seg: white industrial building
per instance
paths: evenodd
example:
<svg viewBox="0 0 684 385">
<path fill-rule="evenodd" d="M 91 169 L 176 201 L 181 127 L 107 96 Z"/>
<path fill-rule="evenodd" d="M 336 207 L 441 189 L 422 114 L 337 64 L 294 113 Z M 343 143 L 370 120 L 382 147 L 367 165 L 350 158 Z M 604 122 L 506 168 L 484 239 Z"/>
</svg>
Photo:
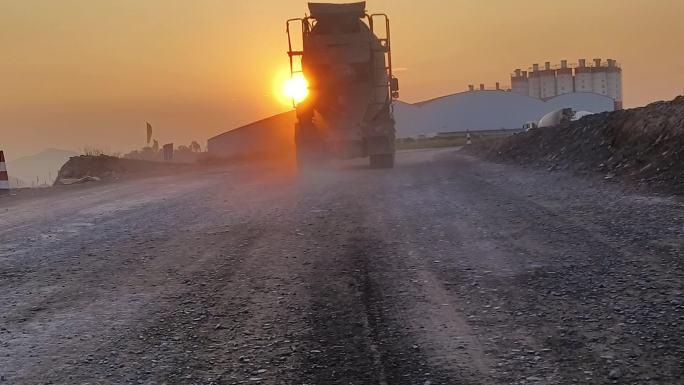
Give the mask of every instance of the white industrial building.
<svg viewBox="0 0 684 385">
<path fill-rule="evenodd" d="M 394 102 L 394 115 L 396 123 L 397 137 L 413 137 L 421 135 L 433 135 L 446 132 L 475 131 L 509 129 L 520 129 L 524 123 L 531 121 L 535 122 L 550 112 L 566 108 L 594 113 L 614 110 L 614 100 L 606 96 L 591 92 L 568 93 L 544 100 L 504 90 L 472 90 L 413 104 L 398 101 Z M 271 153 L 294 146 L 294 125 L 296 118 L 293 110 L 226 132 L 208 140 L 208 152 L 218 156 L 238 156 L 263 153 Z"/>
<path fill-rule="evenodd" d="M 424 135 L 433 135 L 446 132 L 521 129 L 526 122 L 536 122 L 548 113 L 568 108 L 585 113 L 597 113 L 622 109 L 622 98 L 621 69 L 615 60 L 610 59 L 605 62 L 596 58 L 590 66 L 583 58 L 579 63 L 570 65 L 564 60 L 556 67 L 547 62 L 542 66 L 534 64 L 529 71 L 515 70 L 511 77 L 511 89 L 503 89 L 497 82 L 495 88 L 487 90 L 484 84 L 480 84 L 477 90 L 472 84 L 467 91 L 413 104 L 398 101 L 394 103 L 397 138 Z M 208 152 L 221 156 L 274 152 L 286 146 L 293 147 L 295 115 L 292 110 L 225 133 L 209 139 Z"/>
<path fill-rule="evenodd" d="M 586 59 L 579 59 L 577 64 L 568 65 L 567 60 L 562 60 L 560 65 L 552 66 L 550 62 L 546 62 L 543 68 L 538 64 L 533 64 L 530 71 L 515 70 L 511 77 L 511 92 L 543 100 L 547 100 L 556 96 L 569 93 L 594 93 L 607 96 L 614 101 L 614 109 L 621 109 L 623 104 L 622 89 L 622 69 L 615 60 L 611 59 L 604 61 L 600 59 L 594 59 L 593 64 L 588 66 Z"/>
<path fill-rule="evenodd" d="M 573 111 L 584 111 L 595 113 L 613 111 L 615 107 L 614 101 L 610 97 L 591 92 L 567 93 L 544 100 L 508 91 L 492 89 L 494 90 L 476 90 L 463 92 L 415 104 L 395 102 L 394 113 L 398 137 L 409 137 L 421 135 L 430 135 L 446 132 L 494 130 L 507 129 L 521 129 L 524 123 L 532 121 L 536 122 L 542 117 L 550 112 L 570 107 Z"/>
<path fill-rule="evenodd" d="M 293 110 L 266 118 L 226 132 L 208 139 L 207 149 L 210 154 L 223 157 L 262 156 L 269 156 L 292 150 L 294 143 L 294 125 L 296 121 L 295 111 Z"/>
</svg>

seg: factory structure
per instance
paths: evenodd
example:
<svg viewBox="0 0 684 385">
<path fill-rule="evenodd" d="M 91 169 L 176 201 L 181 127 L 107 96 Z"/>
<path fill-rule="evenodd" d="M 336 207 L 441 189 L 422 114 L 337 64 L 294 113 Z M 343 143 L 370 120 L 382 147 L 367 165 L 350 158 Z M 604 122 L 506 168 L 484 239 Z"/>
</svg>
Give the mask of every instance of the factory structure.
<svg viewBox="0 0 684 385">
<path fill-rule="evenodd" d="M 511 92 L 543 100 L 548 100 L 560 95 L 572 93 L 593 93 L 610 97 L 614 102 L 614 110 L 622 109 L 623 100 L 622 95 L 622 69 L 614 59 L 603 60 L 599 58 L 593 60 L 592 66 L 588 64 L 586 59 L 579 59 L 577 64 L 569 65 L 567 60 L 562 60 L 559 65 L 552 66 L 550 62 L 546 62 L 543 68 L 535 63 L 527 72 L 517 68 L 511 76 Z"/>
<path fill-rule="evenodd" d="M 577 64 L 569 64 L 567 60 L 562 60 L 558 66 L 547 62 L 542 66 L 535 64 L 527 70 L 517 69 L 511 74 L 511 87 L 502 86 L 498 82 L 494 88 L 480 84 L 477 88 L 471 85 L 464 91 L 416 103 L 395 102 L 393 106 L 396 136 L 400 138 L 470 131 L 503 130 L 520 130 L 528 122 L 537 122 L 549 113 L 569 108 L 582 114 L 607 112 L 622 109 L 622 69 L 614 59 L 595 59 L 590 63 L 581 58 Z M 275 151 L 283 146 L 293 146 L 295 111 L 289 111 L 218 135 L 208 140 L 208 151 L 218 156 L 229 156 Z"/>
<path fill-rule="evenodd" d="M 267 156 L 293 150 L 294 138 L 294 125 L 296 121 L 295 111 L 291 110 L 231 130 L 211 138 L 207 141 L 207 151 L 211 154 L 224 157 L 237 156 Z"/>
<path fill-rule="evenodd" d="M 537 123 L 543 117 L 550 113 L 568 109 L 584 114 L 606 112 L 621 109 L 623 104 L 622 87 L 622 70 L 615 59 L 595 59 L 590 63 L 585 59 L 580 59 L 577 64 L 569 64 L 567 60 L 561 60 L 559 65 L 553 65 L 548 61 L 542 66 L 534 63 L 528 70 L 516 69 L 511 75 L 511 87 L 503 86 L 498 82 L 492 87 L 487 87 L 482 83 L 477 87 L 469 84 L 467 91 L 453 94 L 413 104 L 395 103 L 394 113 L 398 137 L 405 137 L 467 131 L 476 131 L 518 129 L 531 122 Z"/>
</svg>

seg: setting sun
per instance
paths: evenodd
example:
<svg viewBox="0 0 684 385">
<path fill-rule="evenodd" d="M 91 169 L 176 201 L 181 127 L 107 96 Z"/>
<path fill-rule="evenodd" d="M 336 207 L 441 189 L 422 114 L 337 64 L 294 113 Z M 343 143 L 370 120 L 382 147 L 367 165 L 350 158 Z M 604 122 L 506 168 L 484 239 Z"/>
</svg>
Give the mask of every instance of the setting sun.
<svg viewBox="0 0 684 385">
<path fill-rule="evenodd" d="M 297 73 L 290 78 L 286 80 L 283 87 L 283 91 L 285 95 L 293 100 L 295 104 L 299 104 L 308 96 L 309 92 L 309 86 L 308 82 L 305 77 L 301 73 Z"/>
</svg>

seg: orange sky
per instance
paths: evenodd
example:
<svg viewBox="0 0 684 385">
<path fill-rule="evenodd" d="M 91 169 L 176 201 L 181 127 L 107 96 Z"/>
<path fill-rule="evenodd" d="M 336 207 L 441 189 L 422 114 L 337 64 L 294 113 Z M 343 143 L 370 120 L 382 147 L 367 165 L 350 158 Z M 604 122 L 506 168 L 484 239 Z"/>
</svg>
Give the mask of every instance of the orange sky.
<svg viewBox="0 0 684 385">
<path fill-rule="evenodd" d="M 297 0 L 142 0 L 0 0 L 0 145 L 11 159 L 52 147 L 77 150 L 89 145 L 112 151 L 126 151 L 144 145 L 145 120 L 152 123 L 161 142 L 187 143 L 193 139 L 204 143 L 208 137 L 249 122 L 288 109 L 272 96 L 272 78 L 287 65 L 284 19 L 303 15 L 307 3 Z M 617 59 L 623 67 L 625 105 L 630 108 L 684 93 L 684 51 L 680 43 L 684 32 L 684 0 L 576 0 L 563 2 L 544 0 L 370 0 L 368 10 L 388 12 L 392 19 L 395 67 L 399 67 L 403 100 L 412 102 L 464 90 L 468 84 L 509 84 L 509 71 L 538 62 L 597 57 Z"/>
</svg>

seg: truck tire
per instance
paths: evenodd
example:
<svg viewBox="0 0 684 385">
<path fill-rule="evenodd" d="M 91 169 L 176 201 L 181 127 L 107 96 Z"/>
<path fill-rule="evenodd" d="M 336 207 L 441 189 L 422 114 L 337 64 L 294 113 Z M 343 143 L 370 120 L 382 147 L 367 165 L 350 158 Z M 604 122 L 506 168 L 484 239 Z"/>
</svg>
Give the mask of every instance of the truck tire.
<svg viewBox="0 0 684 385">
<path fill-rule="evenodd" d="M 375 155 L 370 155 L 370 167 L 380 169 L 390 169 L 394 167 L 395 154 L 377 154 Z"/>
<path fill-rule="evenodd" d="M 310 143 L 298 143 L 296 151 L 297 165 L 300 170 L 307 169 L 325 164 L 327 159 L 325 155 L 318 146 L 315 146 Z"/>
<path fill-rule="evenodd" d="M 323 164 L 327 160 L 327 156 L 325 148 L 325 144 L 318 134 L 316 128 L 312 125 L 305 125 L 297 124 L 295 127 L 295 139 L 297 163 L 299 169 L 304 169 Z"/>
</svg>

